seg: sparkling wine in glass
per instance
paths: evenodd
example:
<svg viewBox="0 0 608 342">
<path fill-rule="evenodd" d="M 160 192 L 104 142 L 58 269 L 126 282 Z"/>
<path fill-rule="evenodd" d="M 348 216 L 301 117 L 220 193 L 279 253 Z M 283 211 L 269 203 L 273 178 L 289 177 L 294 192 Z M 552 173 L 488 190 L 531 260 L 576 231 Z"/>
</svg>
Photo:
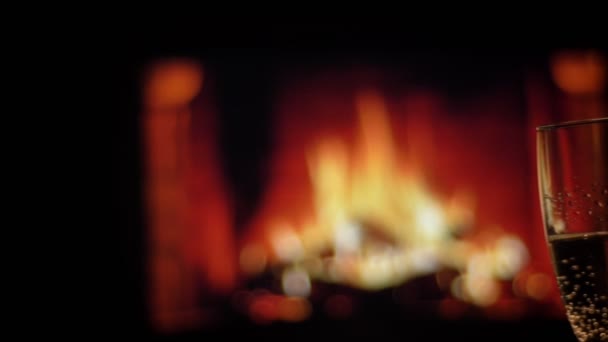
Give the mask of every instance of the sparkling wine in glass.
<svg viewBox="0 0 608 342">
<path fill-rule="evenodd" d="M 545 234 L 566 315 L 575 335 L 579 341 L 608 341 L 608 117 L 602 118 L 568 122 L 537 127 L 537 149 L 539 189 Z"/>
</svg>

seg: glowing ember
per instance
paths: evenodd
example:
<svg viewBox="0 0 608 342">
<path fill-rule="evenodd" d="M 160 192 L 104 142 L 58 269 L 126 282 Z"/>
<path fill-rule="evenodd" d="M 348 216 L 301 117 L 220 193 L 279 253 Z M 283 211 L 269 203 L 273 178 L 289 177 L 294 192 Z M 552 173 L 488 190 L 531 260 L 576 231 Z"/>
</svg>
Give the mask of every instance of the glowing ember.
<svg viewBox="0 0 608 342">
<path fill-rule="evenodd" d="M 305 270 L 295 268 L 293 269 L 288 269 L 283 272 L 282 283 L 283 289 L 286 294 L 290 296 L 305 297 L 309 296 L 311 290 L 311 286 L 309 276 Z"/>
</svg>

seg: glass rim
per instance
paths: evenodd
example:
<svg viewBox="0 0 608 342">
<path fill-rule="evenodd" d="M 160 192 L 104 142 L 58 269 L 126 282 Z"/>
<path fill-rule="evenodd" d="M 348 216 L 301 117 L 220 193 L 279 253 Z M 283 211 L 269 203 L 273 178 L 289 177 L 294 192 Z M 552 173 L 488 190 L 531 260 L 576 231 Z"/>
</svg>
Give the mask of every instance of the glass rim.
<svg viewBox="0 0 608 342">
<path fill-rule="evenodd" d="M 552 124 L 542 125 L 536 128 L 537 131 L 544 131 L 567 127 L 587 124 L 603 122 L 608 122 L 608 117 L 599 117 L 601 118 L 596 118 L 579 120 L 569 121 Z"/>
</svg>

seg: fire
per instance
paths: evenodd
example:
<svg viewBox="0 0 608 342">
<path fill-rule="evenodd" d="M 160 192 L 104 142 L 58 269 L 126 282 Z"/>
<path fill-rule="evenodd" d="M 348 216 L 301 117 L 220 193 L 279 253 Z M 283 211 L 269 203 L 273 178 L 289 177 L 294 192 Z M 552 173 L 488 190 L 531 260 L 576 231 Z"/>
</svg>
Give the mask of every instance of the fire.
<svg viewBox="0 0 608 342">
<path fill-rule="evenodd" d="M 348 235 L 348 230 L 340 227 L 352 226 L 352 220 L 364 220 L 378 227 L 378 233 L 387 234 L 386 238 L 400 245 L 433 243 L 449 233 L 443 224 L 443 214 L 437 202 L 430 194 L 419 174 L 415 170 L 399 171 L 386 110 L 380 97 L 374 93 L 364 93 L 358 100 L 360 140 L 354 155 L 350 161 L 345 145 L 336 141 L 323 141 L 309 158 L 309 169 L 314 189 L 317 224 L 311 229 L 334 229 L 334 236 L 341 231 Z"/>
<path fill-rule="evenodd" d="M 350 145 L 334 136 L 318 140 L 308 152 L 306 158 L 311 185 L 312 212 L 305 223 L 285 218 L 281 221 L 266 222 L 271 254 L 262 256 L 265 263 L 286 265 L 283 276 L 283 283 L 286 294 L 306 296 L 310 291 L 309 279 L 345 284 L 362 289 L 375 290 L 398 285 L 416 277 L 436 272 L 443 268 L 452 268 L 460 273 L 451 287 L 456 297 L 481 306 L 491 305 L 501 293 L 499 281 L 513 277 L 527 263 L 527 249 L 517 237 L 498 230 L 490 238 L 478 239 L 457 237 L 474 224 L 474 198 L 469 194 L 457 193 L 450 196 L 439 196 L 425 180 L 424 168 L 400 153 L 395 145 L 387 107 L 381 96 L 376 91 L 363 91 L 356 99 L 358 125 L 356 142 Z M 285 213 L 275 212 L 276 218 Z"/>
</svg>

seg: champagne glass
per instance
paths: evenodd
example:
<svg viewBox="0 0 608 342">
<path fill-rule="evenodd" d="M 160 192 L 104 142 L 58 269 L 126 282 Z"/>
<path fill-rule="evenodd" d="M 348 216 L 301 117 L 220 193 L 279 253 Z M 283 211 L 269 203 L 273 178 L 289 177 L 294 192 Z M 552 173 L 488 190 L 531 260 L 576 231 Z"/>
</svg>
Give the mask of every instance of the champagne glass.
<svg viewBox="0 0 608 342">
<path fill-rule="evenodd" d="M 537 128 L 537 154 L 539 189 L 545 234 L 566 315 L 575 335 L 579 341 L 608 341 L 608 117 L 541 126 Z"/>
</svg>

